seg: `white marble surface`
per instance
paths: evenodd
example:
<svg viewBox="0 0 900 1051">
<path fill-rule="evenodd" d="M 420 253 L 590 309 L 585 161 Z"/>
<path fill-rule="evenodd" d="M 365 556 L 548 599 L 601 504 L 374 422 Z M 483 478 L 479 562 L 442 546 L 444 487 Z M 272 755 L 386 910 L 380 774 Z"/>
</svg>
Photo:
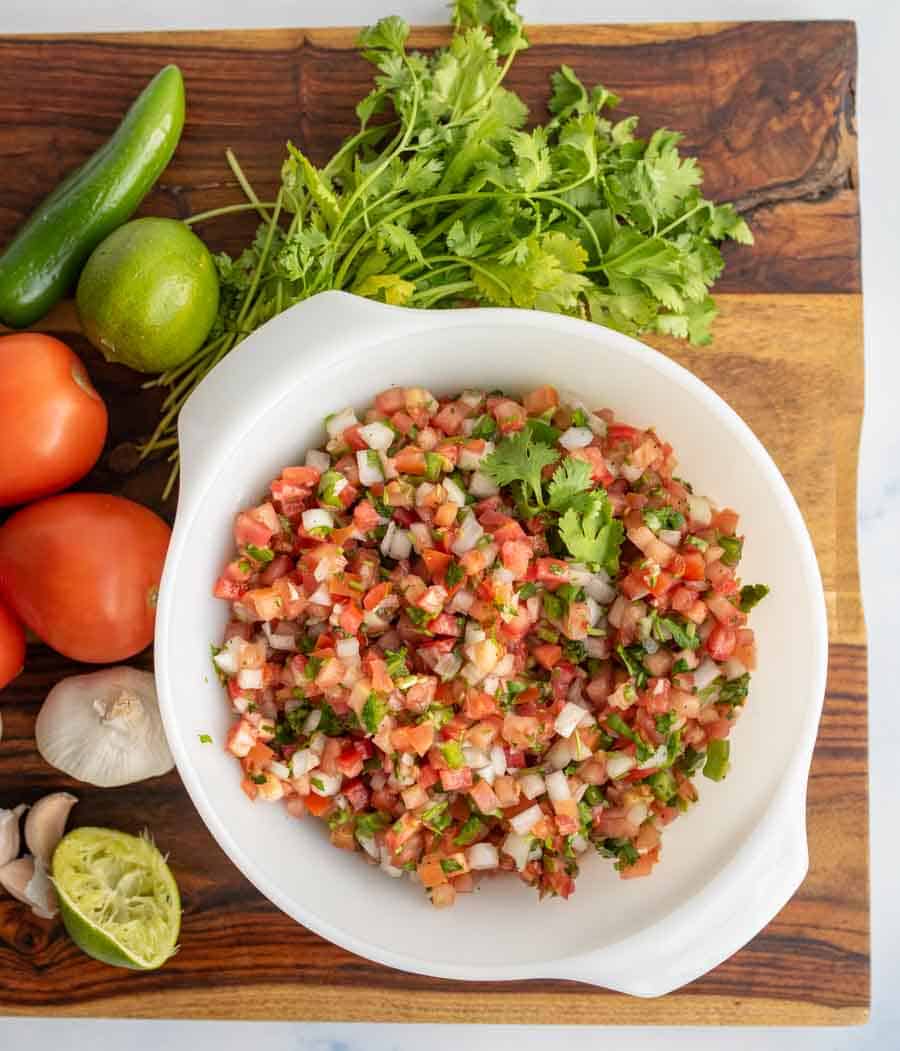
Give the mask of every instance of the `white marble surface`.
<svg viewBox="0 0 900 1051">
<path fill-rule="evenodd" d="M 897 100 L 900 96 L 900 6 L 893 0 L 624 0 L 557 0 L 552 4 L 522 0 L 521 7 L 529 22 L 564 22 L 779 18 L 854 18 L 859 28 L 861 66 L 859 96 L 866 343 L 866 407 L 859 489 L 859 514 L 863 585 L 870 644 L 870 690 L 873 947 L 873 1013 L 866 1027 L 834 1030 L 744 1029 L 577 1029 L 530 1027 L 525 1016 L 520 1027 L 305 1025 L 270 1023 L 222 1023 L 0 1020 L 0 1048 L 79 1051 L 127 1047 L 132 1051 L 201 1051 L 250 1045 L 272 1051 L 399 1051 L 426 1046 L 433 1051 L 456 1051 L 460 1044 L 497 1051 L 610 1044 L 677 1051 L 682 1048 L 742 1051 L 877 1049 L 887 1051 L 900 1046 L 900 911 L 896 874 L 900 865 L 897 829 L 896 741 L 900 740 L 900 704 L 896 696 L 900 673 L 897 539 L 900 534 L 900 365 L 895 328 L 900 231 L 897 182 Z M 418 24 L 442 22 L 446 11 L 440 0 L 332 0 L 327 6 L 307 0 L 194 0 L 78 0 L 0 0 L 0 33 L 254 26 L 362 24 L 393 11 Z"/>
</svg>

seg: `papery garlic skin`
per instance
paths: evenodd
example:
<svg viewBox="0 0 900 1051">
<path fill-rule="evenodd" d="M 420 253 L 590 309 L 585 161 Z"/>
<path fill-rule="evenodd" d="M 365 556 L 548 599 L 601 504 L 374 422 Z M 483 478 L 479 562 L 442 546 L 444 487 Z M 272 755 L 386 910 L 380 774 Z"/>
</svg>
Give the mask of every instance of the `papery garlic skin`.
<svg viewBox="0 0 900 1051">
<path fill-rule="evenodd" d="M 167 773 L 174 765 L 166 740 L 158 708 L 153 677 L 150 673 L 122 666 L 63 680 L 50 691 L 37 719 L 35 733 L 38 750 L 48 763 L 76 779 L 101 787 L 117 787 Z"/>
</svg>

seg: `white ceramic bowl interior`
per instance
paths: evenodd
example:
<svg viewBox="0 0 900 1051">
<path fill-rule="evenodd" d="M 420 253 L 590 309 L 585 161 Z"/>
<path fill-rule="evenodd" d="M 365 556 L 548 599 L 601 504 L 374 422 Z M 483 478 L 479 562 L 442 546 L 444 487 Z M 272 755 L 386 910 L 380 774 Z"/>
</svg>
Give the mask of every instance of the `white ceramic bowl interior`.
<svg viewBox="0 0 900 1051">
<path fill-rule="evenodd" d="M 824 600 L 813 548 L 793 498 L 766 451 L 739 417 L 703 383 L 652 349 L 610 330 L 556 315 L 510 310 L 415 311 L 382 306 L 341 293 L 324 293 L 289 310 L 252 335 L 204 381 L 181 414 L 182 484 L 177 517 L 161 590 L 156 637 L 156 673 L 165 727 L 183 781 L 212 834 L 242 872 L 272 901 L 300 923 L 355 953 L 402 969 L 450 978 L 484 980 L 562 976 L 646 996 L 660 995 L 699 976 L 733 953 L 764 926 L 796 890 L 806 873 L 805 786 L 824 692 L 827 640 Z M 701 803 L 665 831 L 662 860 L 650 878 L 623 882 L 606 859 L 585 855 L 574 898 L 539 902 L 535 893 L 514 879 L 490 880 L 451 910 L 433 910 L 418 885 L 390 878 L 330 845 L 318 821 L 292 819 L 281 804 L 249 803 L 240 790 L 237 764 L 221 750 L 198 742 L 204 732 L 221 745 L 232 717 L 209 662 L 209 644 L 220 638 L 227 606 L 211 597 L 211 588 L 230 550 L 233 514 L 260 499 L 270 479 L 322 441 L 322 417 L 349 404 L 362 409 L 385 386 L 416 384 L 443 395 L 471 386 L 522 393 L 546 382 L 576 394 L 592 407 L 612 406 L 620 418 L 656 428 L 678 452 L 680 471 L 699 491 L 739 510 L 747 539 L 740 573 L 747 582 L 769 582 L 773 593 L 753 616 L 761 656 L 746 710 L 732 736 L 732 771 L 719 785 L 698 777 Z"/>
</svg>

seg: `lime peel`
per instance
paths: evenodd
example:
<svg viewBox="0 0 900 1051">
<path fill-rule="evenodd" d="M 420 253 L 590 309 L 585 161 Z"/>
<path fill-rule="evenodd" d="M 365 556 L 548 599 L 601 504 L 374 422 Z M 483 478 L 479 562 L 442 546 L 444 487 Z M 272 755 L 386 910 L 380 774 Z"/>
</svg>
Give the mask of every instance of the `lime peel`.
<svg viewBox="0 0 900 1051">
<path fill-rule="evenodd" d="M 157 969 L 176 952 L 181 915 L 180 897 L 177 886 L 166 861 L 146 831 L 139 837 L 104 828 L 82 827 L 71 832 L 60 841 L 53 856 L 52 875 L 59 899 L 61 914 L 69 936 L 89 956 L 111 965 L 138 970 Z"/>
</svg>

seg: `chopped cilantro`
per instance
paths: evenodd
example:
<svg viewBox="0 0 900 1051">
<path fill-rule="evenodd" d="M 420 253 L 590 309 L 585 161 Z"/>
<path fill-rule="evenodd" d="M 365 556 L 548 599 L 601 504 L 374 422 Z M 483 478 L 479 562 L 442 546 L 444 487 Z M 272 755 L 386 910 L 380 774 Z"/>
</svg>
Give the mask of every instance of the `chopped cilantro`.
<svg viewBox="0 0 900 1051">
<path fill-rule="evenodd" d="M 620 644 L 615 652 L 633 680 L 638 689 L 642 689 L 646 684 L 648 673 L 642 662 L 644 652 L 643 647 L 637 644 L 627 647 Z"/>
<path fill-rule="evenodd" d="M 676 795 L 678 786 L 674 777 L 668 769 L 656 771 L 647 781 L 655 797 L 662 803 L 667 804 L 672 797 Z"/>
<path fill-rule="evenodd" d="M 201 743 L 213 743 L 213 738 L 208 734 L 199 734 L 199 739 Z"/>
<path fill-rule="evenodd" d="M 690 535 L 685 538 L 685 543 L 695 548 L 700 551 L 705 551 L 709 546 L 709 542 L 695 535 Z"/>
<path fill-rule="evenodd" d="M 446 874 L 451 874 L 462 871 L 463 867 L 459 862 L 452 858 L 445 858 L 440 860 L 440 864 L 442 871 Z"/>
<path fill-rule="evenodd" d="M 480 837 L 487 828 L 486 824 L 477 816 L 473 814 L 466 820 L 453 840 L 454 845 L 462 847 L 470 845 Z"/>
<path fill-rule="evenodd" d="M 393 679 L 404 677 L 410 675 L 406 660 L 408 651 L 405 646 L 397 650 L 385 650 L 384 657 L 387 667 L 388 675 Z"/>
<path fill-rule="evenodd" d="M 453 560 L 448 566 L 446 571 L 445 578 L 447 586 L 451 588 L 462 581 L 466 575 L 460 564 Z"/>
<path fill-rule="evenodd" d="M 310 784 L 321 791 L 324 791 L 324 782 L 319 778 L 315 776 L 310 776 Z"/>
<path fill-rule="evenodd" d="M 738 564 L 742 556 L 743 540 L 737 537 L 719 534 L 717 544 L 722 547 L 724 551 L 721 560 L 725 565 L 733 567 Z"/>
<path fill-rule="evenodd" d="M 703 763 L 705 759 L 705 753 L 695 750 L 692 746 L 688 746 L 685 750 L 683 755 L 678 762 L 678 768 L 685 776 L 690 777 Z"/>
<path fill-rule="evenodd" d="M 335 470 L 328 470 L 321 477 L 318 488 L 318 496 L 321 503 L 331 507 L 341 508 L 342 506 L 339 495 L 335 488 L 341 483 L 345 481 L 344 476 Z"/>
<path fill-rule="evenodd" d="M 429 622 L 435 618 L 436 615 L 418 607 L 408 606 L 405 611 L 409 619 L 415 627 L 424 630 Z"/>
<path fill-rule="evenodd" d="M 660 508 L 650 509 L 644 509 L 642 513 L 644 521 L 649 528 L 656 533 L 662 530 L 674 530 L 681 529 L 685 523 L 684 515 L 668 505 Z"/>
<path fill-rule="evenodd" d="M 586 659 L 587 653 L 585 645 L 582 641 L 566 639 L 563 645 L 563 649 L 565 657 L 574 664 L 579 664 Z"/>
<path fill-rule="evenodd" d="M 252 544 L 247 544 L 246 549 L 247 553 L 256 561 L 262 564 L 266 564 L 270 562 L 274 559 L 274 553 L 269 547 L 258 547 Z"/>
<path fill-rule="evenodd" d="M 447 765 L 452 769 L 458 769 L 466 765 L 461 746 L 457 740 L 451 740 L 444 743 L 439 746 L 441 752 Z"/>
<path fill-rule="evenodd" d="M 667 735 L 670 731 L 673 724 L 676 718 L 676 713 L 669 711 L 655 716 L 654 722 L 656 731 L 663 735 Z"/>
<path fill-rule="evenodd" d="M 250 773 L 249 778 L 253 783 L 259 785 L 266 784 L 267 780 L 267 775 L 263 773 L 255 774 Z"/>
<path fill-rule="evenodd" d="M 518 597 L 522 602 L 535 595 L 538 591 L 538 586 L 533 582 L 527 582 L 517 592 Z"/>
<path fill-rule="evenodd" d="M 731 705 L 741 705 L 747 697 L 750 683 L 750 677 L 749 673 L 745 673 L 739 677 L 725 682 L 721 686 L 719 693 L 718 702 Z"/>
<path fill-rule="evenodd" d="M 442 800 L 431 805 L 424 810 L 421 815 L 421 819 L 423 824 L 432 831 L 439 833 L 444 831 L 452 822 L 452 818 L 449 812 L 449 805 L 446 800 Z"/>
<path fill-rule="evenodd" d="M 471 438 L 490 440 L 497 432 L 497 424 L 491 415 L 482 415 L 476 422 L 471 434 Z"/>
<path fill-rule="evenodd" d="M 371 734 L 376 734 L 381 723 L 388 711 L 387 701 L 372 690 L 369 695 L 362 709 L 361 718 L 362 723 L 367 732 Z"/>
<path fill-rule="evenodd" d="M 424 455 L 426 464 L 426 478 L 431 482 L 437 482 L 445 466 L 444 458 L 440 454 L 430 451 L 426 451 Z"/>
<path fill-rule="evenodd" d="M 600 805 L 605 801 L 603 793 L 599 786 L 590 784 L 584 794 L 583 800 L 592 807 Z"/>
<path fill-rule="evenodd" d="M 389 820 L 388 816 L 384 813 L 379 811 L 374 811 L 357 815 L 355 831 L 358 838 L 368 839 L 373 838 L 377 832 L 382 830 L 387 827 Z"/>
<path fill-rule="evenodd" d="M 661 617 L 656 620 L 654 628 L 664 629 L 680 648 L 692 650 L 699 647 L 701 641 L 697 633 L 697 627 L 693 621 L 685 620 L 683 624 L 673 617 Z M 661 641 L 666 637 L 656 630 L 655 637 Z"/>
<path fill-rule="evenodd" d="M 759 584 L 755 585 L 746 585 L 741 588 L 739 602 L 739 607 L 743 612 L 748 613 L 769 594 L 770 588 L 766 585 Z"/>
</svg>

